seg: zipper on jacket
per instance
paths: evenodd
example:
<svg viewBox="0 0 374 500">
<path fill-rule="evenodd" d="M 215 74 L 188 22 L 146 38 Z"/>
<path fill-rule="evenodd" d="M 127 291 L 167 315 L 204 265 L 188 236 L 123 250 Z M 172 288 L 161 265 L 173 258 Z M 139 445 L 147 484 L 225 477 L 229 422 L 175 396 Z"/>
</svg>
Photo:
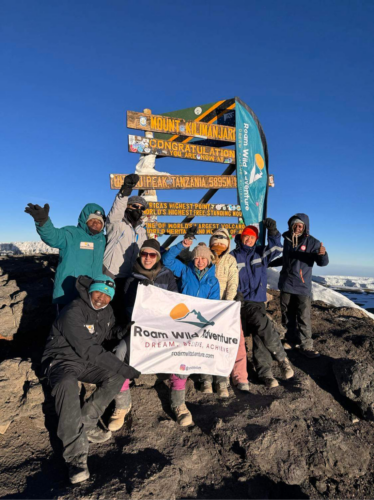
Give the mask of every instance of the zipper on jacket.
<svg viewBox="0 0 374 500">
<path fill-rule="evenodd" d="M 305 283 L 303 276 L 302 270 L 300 268 L 300 276 L 303 283 Z"/>
</svg>

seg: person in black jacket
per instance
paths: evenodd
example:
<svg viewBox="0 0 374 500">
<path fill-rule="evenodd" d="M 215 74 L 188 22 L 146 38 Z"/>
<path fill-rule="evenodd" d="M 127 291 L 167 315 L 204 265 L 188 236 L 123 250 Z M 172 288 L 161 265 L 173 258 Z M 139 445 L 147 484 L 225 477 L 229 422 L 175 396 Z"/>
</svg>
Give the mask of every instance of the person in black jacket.
<svg viewBox="0 0 374 500">
<path fill-rule="evenodd" d="M 89 478 L 87 463 L 89 442 L 102 443 L 111 437 L 111 431 L 104 431 L 97 426 L 98 420 L 122 385 L 125 379 L 139 377 L 139 372 L 118 359 L 113 353 L 105 350 L 101 345 L 104 340 L 112 338 L 121 338 L 127 331 L 115 326 L 114 312 L 109 304 L 114 295 L 114 281 L 106 275 L 99 275 L 93 279 L 86 276 L 78 276 L 76 287 L 80 296 L 64 308 L 62 312 L 53 325 L 44 350 L 42 361 L 47 377 L 52 388 L 52 394 L 55 398 L 55 407 L 59 418 L 57 434 L 62 441 L 64 449 L 63 456 L 69 468 L 69 478 L 73 484 L 81 482 Z M 78 381 L 100 385 L 81 408 L 79 396 Z"/>
<path fill-rule="evenodd" d="M 314 263 L 320 266 L 327 266 L 329 262 L 328 255 L 325 248 L 321 242 L 309 234 L 309 217 L 302 213 L 297 213 L 289 219 L 288 224 L 289 230 L 283 234 L 284 241 L 283 250 L 283 257 L 272 262 L 273 267 L 283 264 L 280 274 L 279 284 L 282 319 L 282 324 L 287 330 L 286 338 L 288 342 L 296 341 L 300 346 L 300 350 L 306 357 L 311 358 L 319 357 L 319 353 L 313 347 L 311 324 L 311 304 L 312 270 Z"/>
<path fill-rule="evenodd" d="M 135 302 L 138 285 L 141 284 L 146 286 L 151 285 L 174 292 L 178 292 L 176 281 L 172 272 L 161 263 L 160 243 L 155 239 L 148 239 L 143 243 L 138 257 L 133 267 L 131 276 L 127 278 L 124 288 L 124 302 L 123 306 L 129 322 L 130 321 Z M 131 395 L 129 385 L 130 381 L 128 378 L 123 385 L 120 392 L 115 398 L 115 410 L 109 422 L 108 428 L 112 431 L 117 431 L 123 426 L 125 417 L 131 411 Z M 125 359 L 128 349 L 126 340 L 122 340 L 116 348 L 116 356 L 121 360 Z"/>
</svg>

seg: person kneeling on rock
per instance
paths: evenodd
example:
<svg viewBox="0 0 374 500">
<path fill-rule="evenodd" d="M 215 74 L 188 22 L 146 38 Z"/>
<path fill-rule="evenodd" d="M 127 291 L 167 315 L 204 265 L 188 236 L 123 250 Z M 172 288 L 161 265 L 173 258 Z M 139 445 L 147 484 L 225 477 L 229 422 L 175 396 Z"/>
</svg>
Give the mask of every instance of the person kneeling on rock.
<svg viewBox="0 0 374 500">
<path fill-rule="evenodd" d="M 194 241 L 190 238 L 185 237 L 182 242 L 172 247 L 166 252 L 162 256 L 163 263 L 173 272 L 176 277 L 180 278 L 179 285 L 180 293 L 200 298 L 220 300 L 220 290 L 219 283 L 215 275 L 215 267 L 212 263 L 213 256 L 209 248 L 203 243 L 199 243 L 192 252 L 192 260 L 187 266 L 178 259 L 178 255 L 185 249 L 190 247 Z M 185 388 L 188 376 L 174 375 L 170 376 L 171 386 L 171 407 L 176 416 L 178 424 L 182 426 L 188 426 L 193 424 L 192 416 L 185 403 Z"/>
<path fill-rule="evenodd" d="M 269 262 L 280 254 L 282 250 L 280 233 L 277 229 L 275 220 L 267 218 L 264 222 L 264 227 L 268 229 L 268 246 L 255 245 L 258 238 L 258 230 L 256 226 L 247 226 L 240 235 L 235 236 L 237 248 L 230 253 L 235 257 L 239 271 L 239 285 L 238 290 L 243 297 L 241 312 L 243 327 L 246 334 L 253 333 L 253 358 L 259 379 L 268 387 L 275 387 L 279 385 L 272 372 L 272 358 L 274 357 L 278 362 L 283 376 L 287 379 L 291 378 L 294 373 L 278 335 L 266 314 L 265 304 L 266 300 L 267 276 L 267 267 Z"/>
<path fill-rule="evenodd" d="M 159 242 L 155 239 L 148 239 L 143 244 L 140 250 L 139 255 L 133 267 L 131 276 L 127 278 L 124 287 L 122 309 L 130 322 L 135 302 L 138 287 L 139 283 L 146 286 L 151 285 L 173 292 L 178 292 L 176 281 L 172 272 L 161 263 L 161 252 Z M 115 398 L 115 410 L 110 419 L 108 427 L 110 431 L 117 431 L 123 426 L 125 417 L 131 411 L 131 396 L 129 384 L 131 380 L 127 379 L 124 383 L 119 393 Z M 120 360 L 124 360 L 128 352 L 127 342 L 123 338 L 116 349 L 116 355 Z"/>
<path fill-rule="evenodd" d="M 100 273 L 93 279 L 86 276 L 79 276 L 76 286 L 80 296 L 68 305 L 54 322 L 43 353 L 42 366 L 52 388 L 52 395 L 55 399 L 55 408 L 59 418 L 57 434 L 62 441 L 64 449 L 63 456 L 69 468 L 69 477 L 72 484 L 81 482 L 89 478 L 87 463 L 89 443 L 101 443 L 110 439 L 112 433 L 98 427 L 98 420 L 124 383 L 125 379 L 138 377 L 140 373 L 135 369 L 121 361 L 111 352 L 105 350 L 102 346 L 103 341 L 112 338 L 122 339 L 127 330 L 115 325 L 114 314 L 109 303 L 113 298 L 115 291 L 114 279 Z M 78 385 L 78 381 L 95 384 L 99 386 L 81 409 Z"/>
</svg>

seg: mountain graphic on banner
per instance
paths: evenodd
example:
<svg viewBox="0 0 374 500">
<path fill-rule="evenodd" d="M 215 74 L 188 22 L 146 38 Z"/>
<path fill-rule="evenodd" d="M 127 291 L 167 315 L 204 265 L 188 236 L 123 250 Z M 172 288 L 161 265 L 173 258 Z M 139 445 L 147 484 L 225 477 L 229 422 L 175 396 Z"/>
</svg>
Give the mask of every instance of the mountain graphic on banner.
<svg viewBox="0 0 374 500">
<path fill-rule="evenodd" d="M 201 313 L 195 310 L 190 311 L 186 305 L 182 303 L 174 307 L 170 313 L 171 318 L 180 323 L 185 323 L 200 327 L 200 328 L 208 326 L 213 326 L 215 323 L 204 318 Z"/>
<path fill-rule="evenodd" d="M 185 316 L 183 318 L 177 319 L 178 322 L 191 324 L 195 326 L 201 327 L 212 326 L 214 325 L 214 322 L 206 320 L 201 314 L 201 313 L 195 310 L 194 310 L 190 312 Z"/>
</svg>

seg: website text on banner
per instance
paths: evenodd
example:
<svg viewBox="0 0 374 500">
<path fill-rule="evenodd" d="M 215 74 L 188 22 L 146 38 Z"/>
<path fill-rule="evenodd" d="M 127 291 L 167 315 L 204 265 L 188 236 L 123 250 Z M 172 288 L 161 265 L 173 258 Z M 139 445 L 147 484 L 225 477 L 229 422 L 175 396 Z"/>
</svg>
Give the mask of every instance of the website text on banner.
<svg viewBox="0 0 374 500">
<path fill-rule="evenodd" d="M 198 373 L 225 376 L 229 376 L 232 370 L 236 358 L 240 336 L 240 303 L 233 301 L 223 301 L 203 299 L 167 291 L 151 285 L 147 286 L 138 285 L 137 294 L 132 319 L 135 323 L 131 330 L 131 341 L 130 364 L 144 374 L 152 374 L 161 373 L 183 375 Z"/>
</svg>

